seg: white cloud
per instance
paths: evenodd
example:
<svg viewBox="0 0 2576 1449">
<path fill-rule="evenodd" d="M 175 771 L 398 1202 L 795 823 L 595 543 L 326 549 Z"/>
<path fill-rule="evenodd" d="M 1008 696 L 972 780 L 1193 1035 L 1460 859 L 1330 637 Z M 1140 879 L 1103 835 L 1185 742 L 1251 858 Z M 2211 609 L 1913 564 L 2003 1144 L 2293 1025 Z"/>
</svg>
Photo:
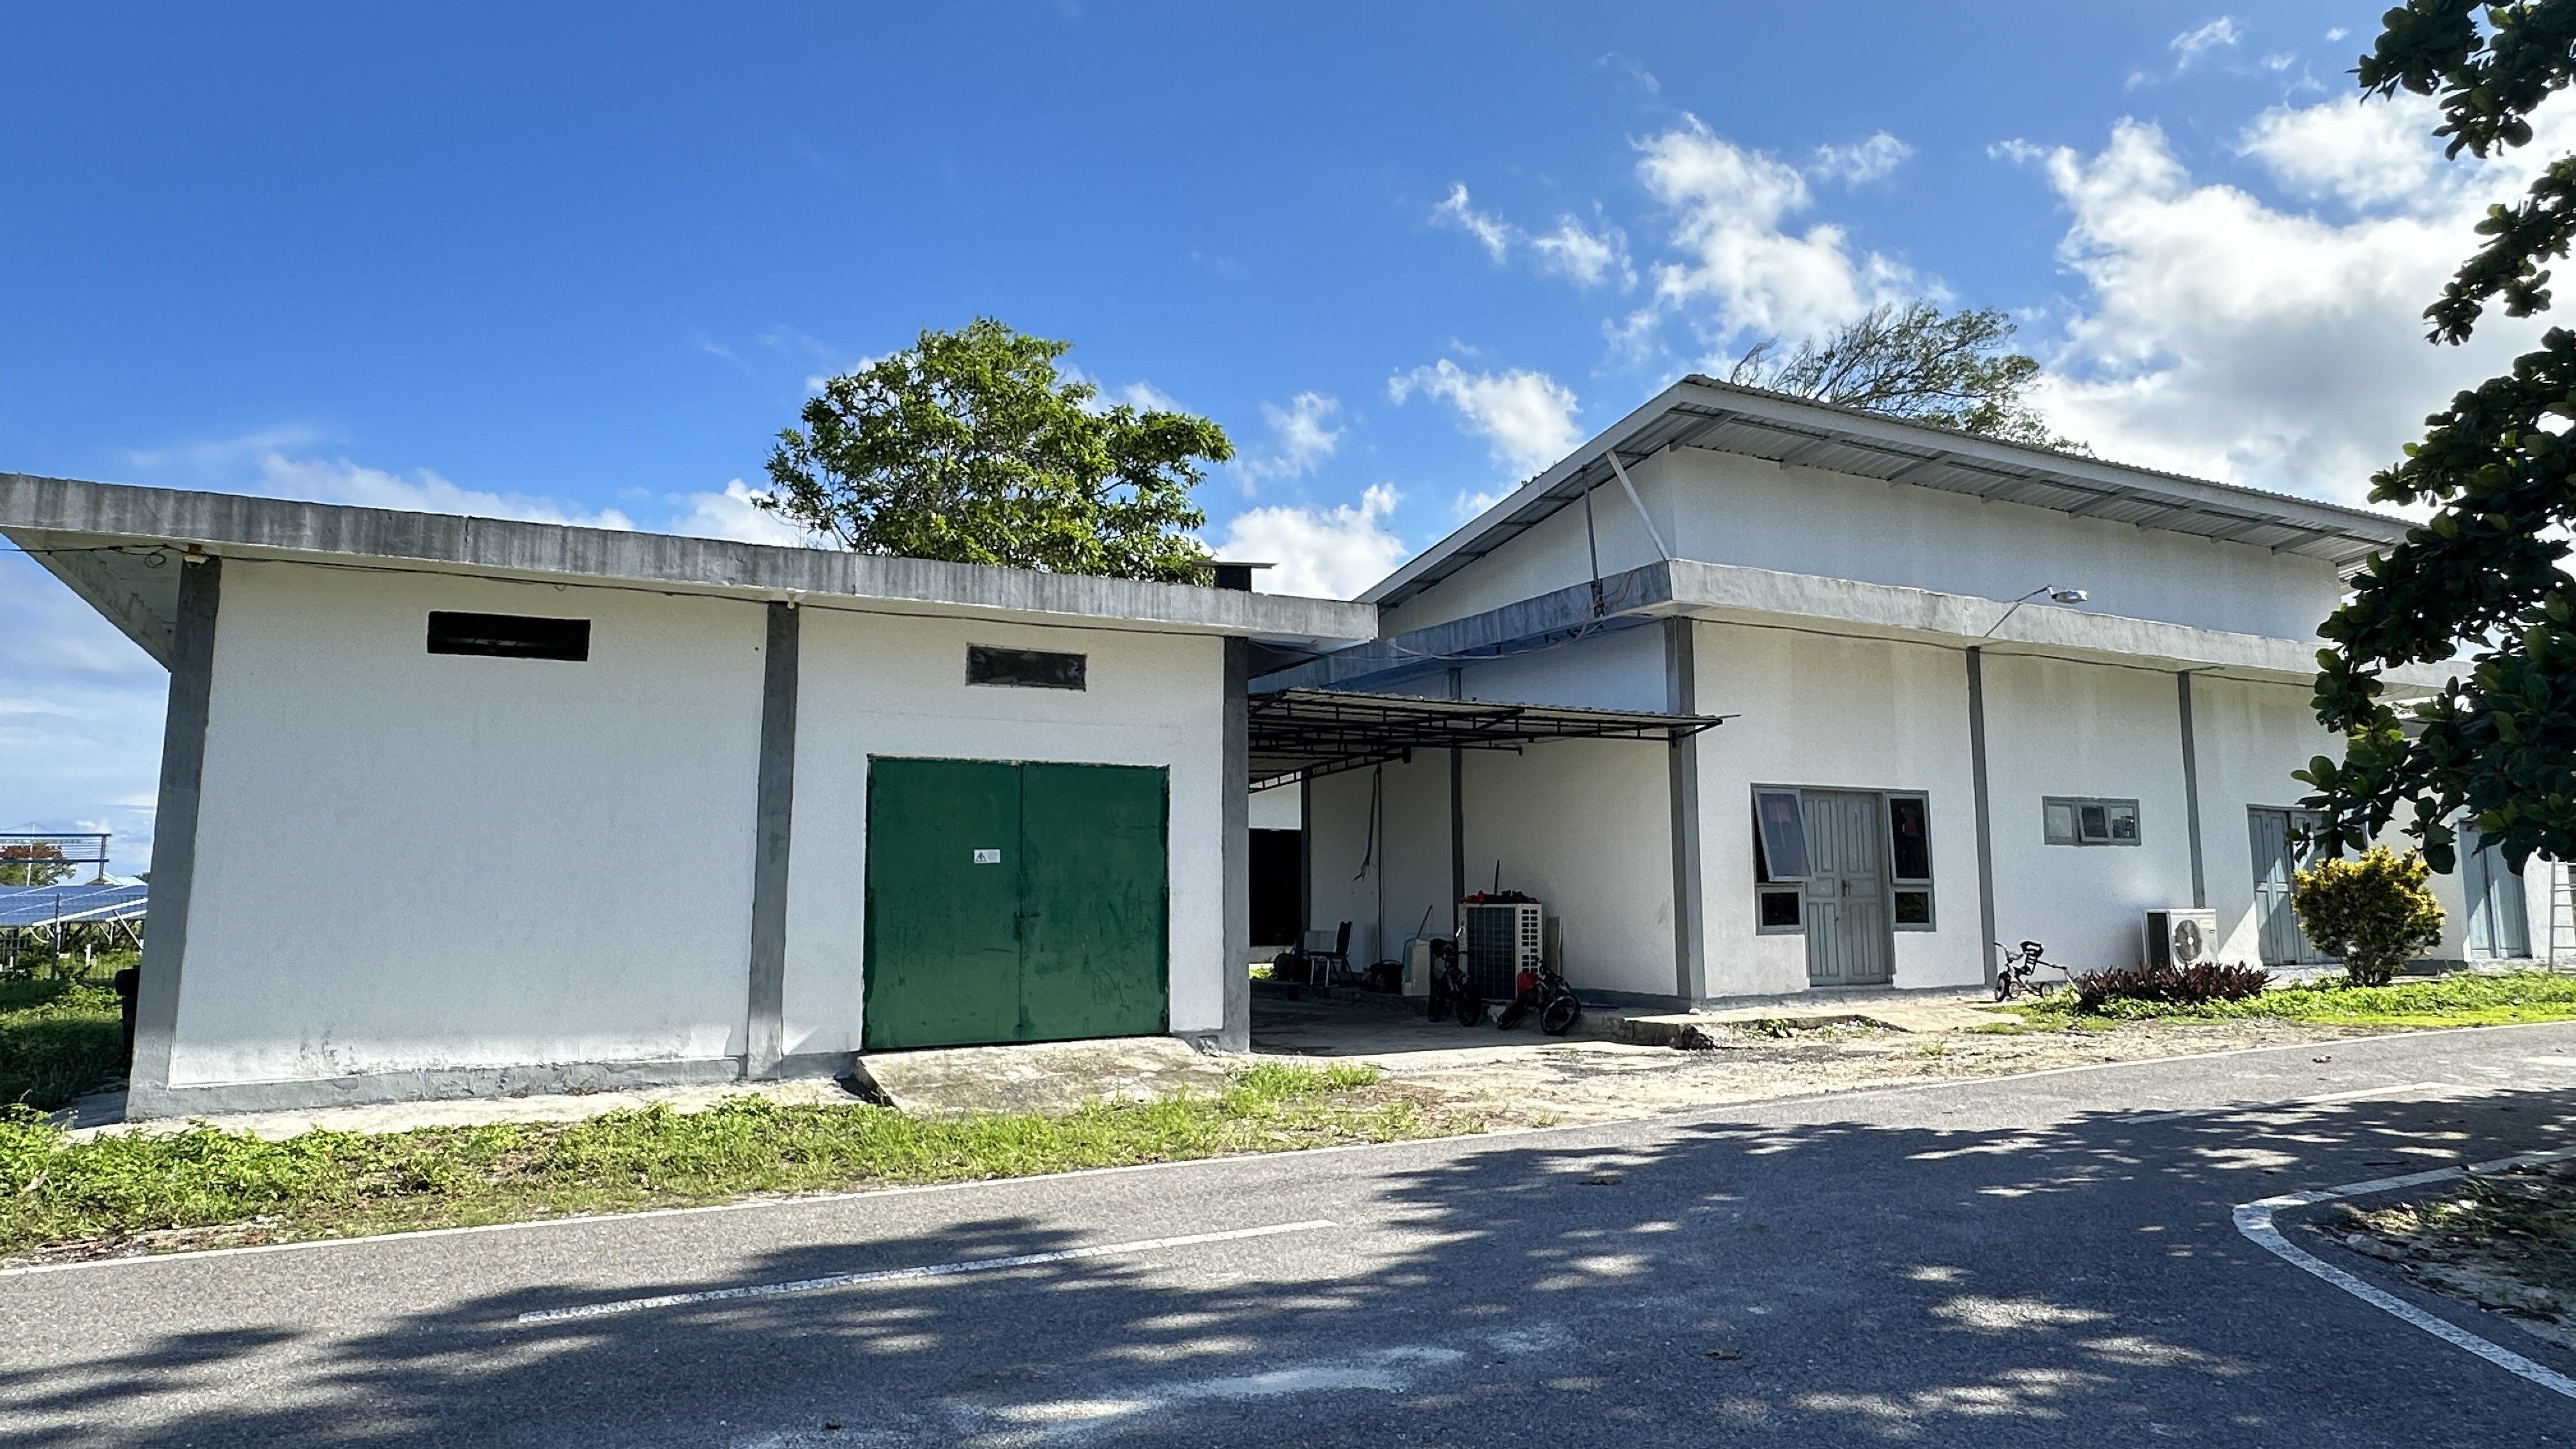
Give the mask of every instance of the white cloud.
<svg viewBox="0 0 2576 1449">
<path fill-rule="evenodd" d="M 1270 561 L 1277 567 L 1255 573 L 1256 584 L 1265 592 L 1348 599 L 1389 573 L 1410 554 L 1403 542 L 1382 525 L 1400 499 L 1392 485 L 1378 484 L 1366 489 L 1358 506 L 1342 505 L 1326 509 L 1271 507 L 1247 511 L 1231 520 L 1226 537 L 1213 547 L 1219 557 L 1249 561 Z"/>
<path fill-rule="evenodd" d="M 835 547 L 774 513 L 755 506 L 757 495 L 740 479 L 730 480 L 722 490 L 673 496 L 672 501 L 684 507 L 672 517 L 667 530 L 680 535 L 789 547 Z"/>
<path fill-rule="evenodd" d="M 1454 226 L 1467 232 L 1483 245 L 1495 263 L 1505 261 L 1514 233 L 1509 224 L 1494 216 L 1476 211 L 1471 205 L 1468 189 L 1463 183 L 1455 183 L 1449 196 L 1432 210 L 1432 219 L 1435 223 Z"/>
<path fill-rule="evenodd" d="M 272 497 L 390 509 L 514 519 L 622 530 L 636 526 L 622 513 L 613 509 L 585 513 L 545 497 L 521 494 L 501 494 L 462 487 L 427 469 L 417 469 L 409 478 L 342 459 L 296 458 L 272 449 L 257 456 L 255 473 L 248 483 L 250 491 Z"/>
<path fill-rule="evenodd" d="M 2187 67 L 2206 57 L 2212 51 L 2223 47 L 2232 48 L 2239 44 L 2244 34 L 2239 22 L 2232 16 L 2223 16 L 2174 37 L 2168 44 L 2178 57 L 2178 67 Z"/>
<path fill-rule="evenodd" d="M 1913 147 L 1887 132 L 1878 131 L 1863 141 L 1849 145 L 1823 145 L 1816 148 L 1815 173 L 1830 179 L 1839 179 L 1850 185 L 1857 185 L 1883 178 L 1913 154 Z"/>
<path fill-rule="evenodd" d="M 1636 277 L 1629 260 L 1624 233 L 1614 225 L 1602 223 L 1595 229 L 1586 227 L 1580 220 L 1569 215 L 1560 217 L 1555 231 L 1530 239 L 1529 248 L 1538 255 L 1540 268 L 1565 276 L 1586 289 L 1617 276 L 1623 289 L 1634 285 Z"/>
<path fill-rule="evenodd" d="M 2447 163 L 2431 130 L 2439 121 L 2433 100 L 2401 92 L 2393 101 L 2338 101 L 2301 108 L 2277 107 L 2263 113 L 2239 140 L 2239 152 L 2259 159 L 2283 187 L 2305 198 L 2333 197 L 2357 208 L 2396 206 L 2421 213 L 2455 210 L 2461 193 L 2478 181 L 2471 171 Z"/>
<path fill-rule="evenodd" d="M 1581 438 L 1572 416 L 1580 409 L 1575 393 L 1541 372 L 1514 370 L 1498 373 L 1470 373 L 1446 358 L 1435 364 L 1391 377 L 1388 385 L 1390 398 L 1400 405 L 1416 392 L 1446 400 L 1459 410 L 1464 426 L 1487 439 L 1492 457 L 1520 474 L 1534 474 L 1562 458 Z"/>
<path fill-rule="evenodd" d="M 2361 502 L 2372 472 L 2395 461 L 2424 418 L 2460 388 L 2502 369 L 2539 329 L 2492 312 L 2466 348 L 2428 346 L 2420 313 L 2476 242 L 2471 230 L 2487 203 L 2521 191 L 2536 167 L 2571 148 L 2576 109 L 2553 103 L 2535 117 L 2542 136 L 2508 160 L 2483 166 L 2426 161 L 2380 109 L 2338 101 L 2261 118 L 2244 144 L 2293 194 L 2337 196 L 2359 213 L 2341 220 L 2279 209 L 2236 187 L 2196 183 L 2155 126 L 2124 120 L 2098 155 L 2058 149 L 2046 159 L 2048 178 L 2074 216 L 2060 255 L 2089 288 L 2072 315 L 2037 399 L 2055 427 L 2112 458 L 2263 487 Z"/>
<path fill-rule="evenodd" d="M 1180 412 L 1185 410 L 1176 399 L 1145 381 L 1136 381 L 1116 390 L 1112 395 L 1117 402 L 1123 403 L 1141 412 Z"/>
<path fill-rule="evenodd" d="M 1340 409 L 1337 398 L 1309 390 L 1296 394 L 1286 410 L 1264 401 L 1261 410 L 1274 438 L 1273 449 L 1267 457 L 1244 459 L 1236 466 L 1252 480 L 1291 479 L 1309 472 L 1336 452 L 1343 430 L 1329 426 L 1327 420 Z"/>
<path fill-rule="evenodd" d="M 1797 169 L 1765 154 L 1737 147 L 1686 115 L 1686 124 L 1641 142 L 1640 178 L 1650 194 L 1674 214 L 1671 244 L 1680 257 L 1654 268 L 1654 303 L 1628 321 L 1630 334 L 1642 334 L 1668 315 L 1686 317 L 1706 342 L 1719 346 L 1743 334 L 1802 339 L 1917 290 L 1908 270 L 1875 253 L 1854 253 L 1840 227 L 1822 223 L 1795 234 L 1785 224 L 1812 203 L 1806 181 Z"/>
</svg>

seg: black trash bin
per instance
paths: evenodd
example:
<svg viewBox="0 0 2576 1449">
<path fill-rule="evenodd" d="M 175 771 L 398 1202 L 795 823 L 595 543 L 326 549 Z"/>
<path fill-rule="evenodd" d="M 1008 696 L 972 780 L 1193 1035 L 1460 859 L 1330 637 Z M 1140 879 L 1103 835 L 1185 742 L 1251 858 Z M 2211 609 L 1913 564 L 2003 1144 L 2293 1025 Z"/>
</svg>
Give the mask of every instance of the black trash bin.
<svg viewBox="0 0 2576 1449">
<path fill-rule="evenodd" d="M 123 1042 L 122 1060 L 125 1071 L 130 1074 L 133 1062 L 139 970 L 125 967 L 112 974 L 112 986 L 120 999 Z"/>
</svg>

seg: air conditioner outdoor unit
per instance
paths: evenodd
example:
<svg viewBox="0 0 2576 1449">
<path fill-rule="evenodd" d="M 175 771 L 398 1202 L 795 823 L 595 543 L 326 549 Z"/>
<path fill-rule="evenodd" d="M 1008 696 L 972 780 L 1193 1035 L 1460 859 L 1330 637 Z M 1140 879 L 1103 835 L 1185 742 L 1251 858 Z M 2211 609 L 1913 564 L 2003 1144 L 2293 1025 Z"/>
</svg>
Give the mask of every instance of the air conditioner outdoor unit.
<svg viewBox="0 0 2576 1449">
<path fill-rule="evenodd" d="M 1537 972 L 1543 960 L 1543 914 L 1538 901 L 1511 902 L 1461 902 L 1458 908 L 1458 937 L 1461 965 L 1479 994 L 1488 1001 L 1508 1001 L 1517 994 L 1515 980 L 1522 970 Z"/>
<path fill-rule="evenodd" d="M 2145 960 L 2150 967 L 2170 966 L 2179 969 L 2212 961 L 2219 944 L 2215 909 L 2170 908 L 2146 911 L 2144 921 Z"/>
</svg>

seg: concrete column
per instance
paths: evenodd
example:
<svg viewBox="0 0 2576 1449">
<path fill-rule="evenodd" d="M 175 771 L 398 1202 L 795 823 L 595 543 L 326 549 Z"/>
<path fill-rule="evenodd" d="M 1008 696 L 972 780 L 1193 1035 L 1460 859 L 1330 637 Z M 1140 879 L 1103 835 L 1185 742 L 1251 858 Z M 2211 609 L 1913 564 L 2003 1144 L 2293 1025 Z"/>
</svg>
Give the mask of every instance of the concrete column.
<svg viewBox="0 0 2576 1449">
<path fill-rule="evenodd" d="M 169 1094 L 189 919 L 221 585 L 221 559 L 201 558 L 181 564 L 156 818 L 145 945 L 139 972 L 134 1058 L 128 1101 L 128 1117 L 167 1115 L 176 1107 Z"/>
<path fill-rule="evenodd" d="M 1705 927 L 1706 909 L 1702 896 L 1701 805 L 1697 755 L 1704 735 L 1694 735 L 1671 742 L 1668 756 L 1675 957 L 1675 994 L 1690 1003 L 1708 997 Z M 1663 622 L 1667 680 L 1667 712 L 1697 714 L 1695 624 L 1689 618 L 1668 618 Z"/>
<path fill-rule="evenodd" d="M 787 602 L 768 603 L 757 786 L 754 889 L 750 929 L 746 1044 L 743 1073 L 747 1079 L 771 1079 L 779 1075 L 783 1052 L 783 997 L 798 693 L 800 610 Z"/>
<path fill-rule="evenodd" d="M 1987 744 L 1981 647 L 1965 650 L 1968 712 L 1969 718 L 1981 936 L 1978 950 L 1986 983 L 1992 985 L 1997 967 L 1994 942 L 1997 938 L 1990 800 L 1988 781 Z"/>
<path fill-rule="evenodd" d="M 2196 909 L 2207 905 L 2200 798 L 2197 781 L 2195 730 L 2191 671 L 2179 671 L 2177 677 L 2183 781 L 2185 791 L 2192 901 Z"/>
<path fill-rule="evenodd" d="M 1226 1052 L 1249 1052 L 1250 996 L 1249 984 L 1250 940 L 1248 715 L 1249 641 L 1230 637 L 1224 641 L 1224 704 L 1221 781 L 1224 914 L 1223 1013 L 1217 1046 Z"/>
<path fill-rule="evenodd" d="M 1450 826 L 1452 925 L 1454 921 L 1455 902 L 1467 894 L 1466 885 L 1463 796 L 1463 751 L 1452 747 L 1448 750 Z M 1452 667 L 1447 671 L 1449 699 L 1463 700 L 1463 667 Z M 1384 941 L 1379 947 L 1383 954 Z"/>
</svg>

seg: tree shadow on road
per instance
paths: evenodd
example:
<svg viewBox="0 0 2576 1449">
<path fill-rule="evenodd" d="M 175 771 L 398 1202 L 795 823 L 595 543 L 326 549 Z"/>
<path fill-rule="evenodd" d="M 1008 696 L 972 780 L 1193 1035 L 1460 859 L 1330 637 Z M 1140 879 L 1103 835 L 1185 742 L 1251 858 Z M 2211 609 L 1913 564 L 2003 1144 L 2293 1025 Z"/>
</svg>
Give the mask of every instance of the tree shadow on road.
<svg viewBox="0 0 2576 1449">
<path fill-rule="evenodd" d="M 829 1237 L 688 1274 L 573 1260 L 511 1273 L 531 1286 L 425 1311 L 390 1302 L 365 1323 L 297 1324 L 292 1309 L 245 1301 L 237 1332 L 191 1330 L 93 1356 L 69 1324 L 57 1352 L 12 1347 L 0 1375 L 0 1436 L 22 1444 L 974 1444 L 1699 1443 L 1745 1436 L 1786 1442 L 2052 1444 L 2163 1436 L 2243 1443 L 2432 1444 L 2526 1442 L 2569 1406 L 2292 1269 L 2236 1235 L 2228 1209 L 2256 1197 L 2576 1142 L 2576 1091 L 2524 1091 L 2445 1101 L 2329 1103 L 2184 1115 L 2093 1114 L 2038 1127 L 1705 1122 L 1652 1132 L 1607 1128 L 1392 1148 L 1351 1172 L 1333 1216 L 1378 1229 L 1319 1252 L 1307 1234 L 522 1326 L 517 1315 L 591 1302 L 1012 1255 L 1312 1216 L 1286 1158 L 1231 1169 L 1177 1168 L 1153 1180 L 1176 1197 L 1209 1188 L 1202 1222 L 1071 1229 L 1014 1213 L 887 1240 L 863 1206 L 833 1213 Z M 226 1260 L 225 1280 L 270 1285 L 354 1270 L 357 1256 L 329 1248 Z M 74 1301 L 77 1273 L 0 1287 L 0 1307 L 21 1314 Z M 612 1225 L 644 1264 L 677 1229 L 664 1217 Z M 543 1265 L 570 1240 L 528 1235 L 498 1250 Z M 1125 1203 L 1090 1178 L 1065 1185 L 1065 1202 Z"/>
</svg>

